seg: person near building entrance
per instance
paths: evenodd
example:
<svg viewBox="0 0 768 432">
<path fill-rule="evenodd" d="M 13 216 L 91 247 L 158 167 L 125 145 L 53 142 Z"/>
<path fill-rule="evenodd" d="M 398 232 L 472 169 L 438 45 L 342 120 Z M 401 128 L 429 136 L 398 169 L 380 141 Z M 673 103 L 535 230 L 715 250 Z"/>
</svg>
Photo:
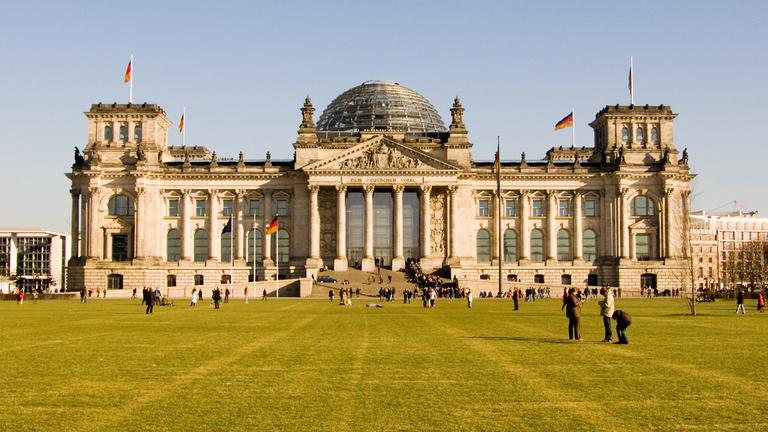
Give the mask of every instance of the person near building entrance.
<svg viewBox="0 0 768 432">
<path fill-rule="evenodd" d="M 744 305 L 744 297 L 743 292 L 740 288 L 737 295 L 737 307 L 736 314 L 738 314 L 740 310 L 745 316 L 746 312 Z"/>
<path fill-rule="evenodd" d="M 628 328 L 631 323 L 631 316 L 627 313 L 621 310 L 615 310 L 611 317 L 616 321 L 616 331 L 618 336 L 618 340 L 615 344 L 628 344 L 628 338 L 626 333 L 626 329 Z"/>
<path fill-rule="evenodd" d="M 611 291 L 602 286 L 600 293 L 604 298 L 598 302 L 601 308 L 601 315 L 604 326 L 604 338 L 602 342 L 608 343 L 612 342 L 612 331 L 611 320 L 614 310 L 614 300 Z"/>
</svg>

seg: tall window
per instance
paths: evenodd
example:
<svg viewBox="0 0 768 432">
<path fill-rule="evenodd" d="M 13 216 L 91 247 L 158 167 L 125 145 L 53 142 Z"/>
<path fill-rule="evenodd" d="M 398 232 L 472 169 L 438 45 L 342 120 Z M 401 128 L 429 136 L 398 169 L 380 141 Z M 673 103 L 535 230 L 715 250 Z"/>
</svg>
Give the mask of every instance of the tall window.
<svg viewBox="0 0 768 432">
<path fill-rule="evenodd" d="M 251 230 L 248 235 L 248 250 L 246 251 L 247 261 L 252 263 L 255 257 L 256 263 L 261 263 L 263 260 L 263 236 L 261 231 L 257 230 Z"/>
<path fill-rule="evenodd" d="M 181 235 L 179 229 L 170 229 L 167 234 L 167 262 L 175 262 L 180 260 L 181 252 Z"/>
<path fill-rule="evenodd" d="M 562 229 L 558 231 L 557 238 L 557 253 L 558 261 L 568 261 L 572 260 L 571 245 L 571 237 L 569 231 Z"/>
<path fill-rule="evenodd" d="M 489 231 L 484 229 L 480 229 L 477 233 L 477 262 L 490 262 L 490 235 Z"/>
<path fill-rule="evenodd" d="M 517 200 L 515 199 L 509 199 L 505 201 L 506 215 L 508 217 L 516 217 L 517 215 Z"/>
<path fill-rule="evenodd" d="M 279 263 L 282 265 L 288 264 L 290 261 L 290 237 L 288 231 L 283 229 L 280 229 L 277 234 L 278 240 L 278 247 Z"/>
<path fill-rule="evenodd" d="M 530 257 L 532 261 L 539 262 L 544 261 L 544 236 L 543 232 L 539 229 L 532 229 L 530 236 Z"/>
<path fill-rule="evenodd" d="M 652 143 L 657 144 L 659 143 L 659 136 L 658 129 L 657 127 L 653 127 L 651 130 L 651 139 Z"/>
<path fill-rule="evenodd" d="M 650 260 L 651 256 L 650 252 L 651 248 L 651 236 L 648 234 L 637 234 L 635 237 L 635 252 L 637 260 Z"/>
<path fill-rule="evenodd" d="M 532 202 L 532 216 L 536 217 L 540 217 L 544 216 L 544 200 L 542 199 L 533 199 Z"/>
<path fill-rule="evenodd" d="M 173 217 L 178 217 L 179 215 L 179 200 L 177 199 L 169 199 L 168 204 L 168 216 Z"/>
<path fill-rule="evenodd" d="M 504 261 L 509 263 L 517 261 L 517 234 L 513 229 L 508 229 L 504 231 L 503 241 Z"/>
<path fill-rule="evenodd" d="M 261 215 L 260 202 L 259 200 L 250 200 L 249 203 L 249 215 L 252 216 L 257 216 Z"/>
<path fill-rule="evenodd" d="M 634 198 L 632 202 L 631 208 L 631 212 L 632 216 L 651 216 L 656 214 L 655 206 L 653 201 L 649 198 L 641 195 Z"/>
<path fill-rule="evenodd" d="M 113 141 L 113 127 L 111 123 L 106 123 L 104 129 L 104 141 L 109 142 Z"/>
<path fill-rule="evenodd" d="M 276 209 L 277 213 L 279 216 L 283 216 L 288 215 L 288 201 L 284 199 L 278 199 L 276 202 Z"/>
<path fill-rule="evenodd" d="M 131 199 L 127 196 L 123 195 L 117 195 L 112 197 L 108 203 L 108 216 L 126 216 L 133 215 L 133 207 Z"/>
<path fill-rule="evenodd" d="M 597 257 L 597 236 L 595 231 L 590 229 L 586 229 L 583 234 L 583 243 L 582 241 L 583 250 L 582 254 L 584 260 L 589 261 L 595 261 Z"/>
<path fill-rule="evenodd" d="M 194 285 L 199 286 L 204 285 L 204 275 L 199 274 L 195 274 L 197 275 L 194 275 Z"/>
<path fill-rule="evenodd" d="M 195 232 L 194 237 L 194 262 L 205 262 L 208 257 L 208 235 L 207 231 L 203 229 L 200 229 Z"/>
<path fill-rule="evenodd" d="M 232 216 L 233 212 L 233 208 L 234 200 L 228 199 L 224 199 L 223 202 L 222 212 L 223 216 Z"/>
<path fill-rule="evenodd" d="M 641 143 L 643 143 L 645 140 L 645 132 L 643 127 L 638 127 L 636 131 L 636 142 Z"/>
<path fill-rule="evenodd" d="M 629 141 L 629 128 L 626 126 L 625 125 L 622 129 L 621 134 L 621 140 L 626 143 L 627 142 Z"/>
<path fill-rule="evenodd" d="M 559 216 L 562 217 L 567 217 L 571 216 L 571 200 L 569 199 L 563 199 L 559 200 Z"/>
<path fill-rule="evenodd" d="M 220 249 L 221 262 L 232 262 L 232 232 L 231 232 L 222 233 L 221 238 L 221 251 Z"/>
<path fill-rule="evenodd" d="M 126 261 L 129 259 L 128 252 L 128 236 L 123 234 L 112 234 L 112 261 Z"/>
<path fill-rule="evenodd" d="M 594 199 L 586 199 L 584 202 L 584 215 L 590 217 L 598 216 L 597 215 L 597 201 Z"/>
<path fill-rule="evenodd" d="M 176 275 L 170 274 L 166 276 L 167 280 L 166 286 L 169 287 L 176 287 L 177 284 Z"/>
<path fill-rule="evenodd" d="M 138 143 L 142 141 L 142 123 L 137 121 L 134 125 L 134 133 L 133 140 Z"/>
<path fill-rule="evenodd" d="M 482 199 L 478 200 L 478 216 L 483 217 L 489 217 L 490 215 L 490 203 L 488 199 Z"/>
<path fill-rule="evenodd" d="M 124 142 L 128 140 L 128 124 L 126 123 L 120 123 L 119 130 L 119 141 Z"/>
<path fill-rule="evenodd" d="M 195 215 L 199 217 L 201 217 L 206 216 L 207 212 L 207 199 L 199 199 L 195 200 Z"/>
</svg>

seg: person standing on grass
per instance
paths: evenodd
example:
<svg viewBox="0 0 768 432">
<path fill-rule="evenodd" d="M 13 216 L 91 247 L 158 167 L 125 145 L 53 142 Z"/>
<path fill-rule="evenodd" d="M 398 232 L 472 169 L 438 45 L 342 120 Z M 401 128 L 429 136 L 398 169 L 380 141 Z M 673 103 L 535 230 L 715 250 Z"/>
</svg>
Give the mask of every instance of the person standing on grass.
<svg viewBox="0 0 768 432">
<path fill-rule="evenodd" d="M 214 303 L 214 308 L 219 310 L 220 306 L 221 296 L 220 288 L 215 288 L 212 294 L 212 299 Z"/>
<path fill-rule="evenodd" d="M 757 308 L 758 312 L 764 312 L 765 308 L 765 299 L 763 291 L 760 291 L 758 295 L 758 299 Z"/>
<path fill-rule="evenodd" d="M 570 295 L 568 290 L 565 288 L 563 288 L 563 292 L 562 301 L 561 311 L 567 307 L 569 296 Z M 571 292 L 573 291 L 571 288 Z"/>
<path fill-rule="evenodd" d="M 132 293 L 131 300 L 135 300 L 137 297 L 137 288 L 134 287 L 132 291 Z"/>
<path fill-rule="evenodd" d="M 616 331 L 619 339 L 615 344 L 629 344 L 628 339 L 626 334 L 626 330 L 631 323 L 631 316 L 627 313 L 621 310 L 617 310 L 613 313 L 612 317 L 616 322 Z"/>
<path fill-rule="evenodd" d="M 466 292 L 467 302 L 468 308 L 470 309 L 472 308 L 473 300 L 473 296 L 472 292 L 470 288 L 467 288 Z"/>
<path fill-rule="evenodd" d="M 245 304 L 248 304 L 249 299 L 248 298 L 248 288 L 246 285 L 244 288 L 244 300 Z"/>
<path fill-rule="evenodd" d="M 334 299 L 334 291 L 332 287 L 329 291 L 328 295 L 329 297 L 329 301 L 332 303 Z"/>
<path fill-rule="evenodd" d="M 267 294 L 266 289 L 263 289 L 262 298 L 262 300 L 267 300 Z"/>
<path fill-rule="evenodd" d="M 146 305 L 147 305 L 146 309 L 145 314 L 152 314 L 155 301 L 155 297 L 150 288 L 147 289 Z"/>
<path fill-rule="evenodd" d="M 737 295 L 737 307 L 736 314 L 740 313 L 738 312 L 740 311 L 745 315 L 746 313 L 744 305 L 744 297 L 743 292 L 740 288 Z"/>
<path fill-rule="evenodd" d="M 198 300 L 201 301 L 203 300 L 203 289 L 201 288 L 198 292 Z"/>
<path fill-rule="evenodd" d="M 197 292 L 195 288 L 193 288 L 191 296 L 191 301 L 190 305 L 191 307 L 195 307 L 197 303 L 198 297 Z"/>
<path fill-rule="evenodd" d="M 513 292 L 512 296 L 514 304 L 514 310 L 517 311 L 519 310 L 519 300 L 521 296 L 521 291 L 519 287 L 516 287 Z"/>
<path fill-rule="evenodd" d="M 609 290 L 606 290 L 605 287 L 601 287 L 600 293 L 604 298 L 598 302 L 601 308 L 600 312 L 604 325 L 604 338 L 602 342 L 608 343 L 612 342 L 612 333 L 611 320 L 614 310 L 614 300 L 612 295 Z"/>
<path fill-rule="evenodd" d="M 228 303 L 230 295 L 230 289 L 227 287 L 225 290 L 224 303 Z"/>
<path fill-rule="evenodd" d="M 575 293 L 574 287 L 568 290 L 568 298 L 565 309 L 566 309 L 566 313 L 569 323 L 569 340 L 581 341 L 580 328 L 581 300 Z"/>
</svg>

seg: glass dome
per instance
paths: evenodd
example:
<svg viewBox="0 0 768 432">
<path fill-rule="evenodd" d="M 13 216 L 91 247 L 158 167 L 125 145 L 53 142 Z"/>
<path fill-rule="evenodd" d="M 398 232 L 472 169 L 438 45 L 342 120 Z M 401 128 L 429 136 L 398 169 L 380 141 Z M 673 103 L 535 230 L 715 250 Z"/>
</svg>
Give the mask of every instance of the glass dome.
<svg viewBox="0 0 768 432">
<path fill-rule="evenodd" d="M 437 111 L 428 100 L 416 92 L 395 82 L 373 81 L 368 81 L 346 91 L 334 99 L 323 112 L 318 122 L 317 129 L 322 131 L 394 130 L 408 132 L 438 132 L 446 130 L 443 122 Z"/>
</svg>

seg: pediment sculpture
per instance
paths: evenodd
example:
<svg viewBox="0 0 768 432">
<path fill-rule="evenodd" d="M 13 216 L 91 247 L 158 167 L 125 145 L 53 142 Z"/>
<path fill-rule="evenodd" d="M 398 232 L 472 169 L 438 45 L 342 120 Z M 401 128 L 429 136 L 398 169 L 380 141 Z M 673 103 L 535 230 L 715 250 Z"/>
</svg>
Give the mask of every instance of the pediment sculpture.
<svg viewBox="0 0 768 432">
<path fill-rule="evenodd" d="M 422 167 L 422 162 L 418 160 L 405 155 L 399 150 L 384 143 L 382 143 L 377 146 L 371 148 L 367 150 L 360 156 L 342 161 L 340 165 L 340 169 L 416 169 Z"/>
</svg>

